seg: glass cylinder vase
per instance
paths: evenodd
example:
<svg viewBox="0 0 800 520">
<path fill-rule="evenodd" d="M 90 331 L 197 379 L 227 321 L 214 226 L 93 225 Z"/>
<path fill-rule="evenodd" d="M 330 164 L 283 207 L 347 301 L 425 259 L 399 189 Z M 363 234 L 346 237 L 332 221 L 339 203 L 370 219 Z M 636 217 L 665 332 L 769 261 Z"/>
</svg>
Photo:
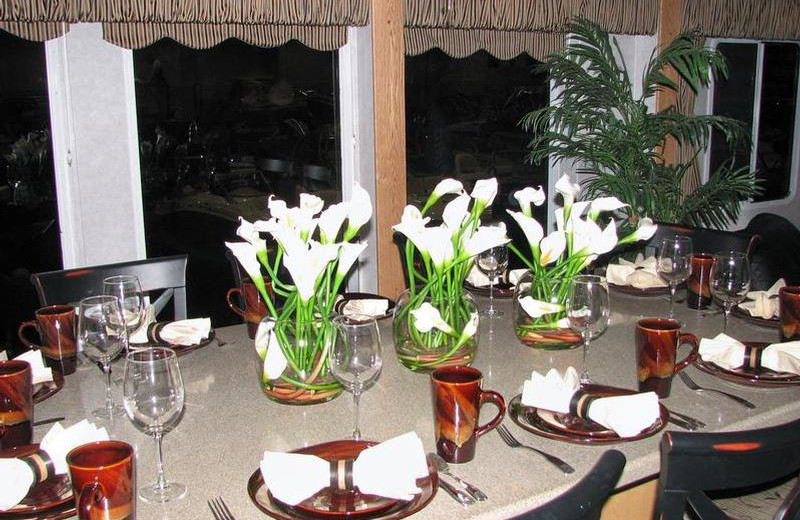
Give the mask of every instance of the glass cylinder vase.
<svg viewBox="0 0 800 520">
<path fill-rule="evenodd" d="M 558 350 L 572 348 L 582 343 L 581 336 L 570 328 L 566 316 L 566 301 L 569 295 L 571 283 L 571 278 L 552 277 L 536 277 L 529 271 L 521 276 L 515 288 L 513 311 L 513 321 L 517 338 L 524 344 L 534 348 L 550 350 Z M 553 311 L 539 315 L 539 303 L 530 303 L 535 302 L 541 302 L 552 305 Z M 528 303 L 529 306 L 527 310 L 524 303 Z"/>
<path fill-rule="evenodd" d="M 426 373 L 444 366 L 469 365 L 474 359 L 479 339 L 477 306 L 471 294 L 462 292 L 452 296 L 434 297 L 423 288 L 413 294 L 408 290 L 401 293 L 396 302 L 393 320 L 393 331 L 396 354 L 401 364 L 412 371 Z"/>
<path fill-rule="evenodd" d="M 321 318 L 309 321 L 277 320 L 271 317 L 264 317 L 261 321 L 256 337 L 256 366 L 260 384 L 265 395 L 277 403 L 296 405 L 307 405 L 330 401 L 342 393 L 343 387 L 332 375 L 329 368 L 328 355 L 335 338 L 335 326 L 330 318 Z M 281 366 L 280 358 L 281 354 L 285 360 L 285 368 L 279 373 L 269 373 L 275 371 L 275 366 Z M 276 347 L 279 351 L 267 352 Z"/>
</svg>

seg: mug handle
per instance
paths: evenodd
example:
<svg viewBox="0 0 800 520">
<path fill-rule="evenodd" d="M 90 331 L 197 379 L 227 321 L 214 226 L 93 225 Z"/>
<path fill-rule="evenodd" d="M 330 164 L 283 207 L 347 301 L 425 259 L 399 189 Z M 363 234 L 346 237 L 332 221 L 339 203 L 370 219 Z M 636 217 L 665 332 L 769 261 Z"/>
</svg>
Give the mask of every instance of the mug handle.
<svg viewBox="0 0 800 520">
<path fill-rule="evenodd" d="M 241 317 L 245 319 L 245 314 L 244 310 L 233 301 L 233 295 L 237 294 L 240 301 L 244 299 L 240 287 L 233 287 L 228 290 L 226 296 L 227 303 L 230 309 L 235 313 Z"/>
<path fill-rule="evenodd" d="M 35 328 L 37 332 L 41 336 L 39 332 L 38 325 L 36 321 L 26 321 L 21 323 L 18 329 L 18 337 L 21 342 L 29 349 L 40 350 L 41 346 L 31 342 L 24 337 L 23 333 L 24 329 L 31 327 Z"/>
<path fill-rule="evenodd" d="M 475 429 L 475 434 L 476 438 L 493 429 L 499 425 L 503 419 L 506 411 L 505 401 L 501 394 L 493 391 L 481 391 L 479 402 L 479 408 L 483 406 L 484 403 L 493 403 L 498 409 L 498 413 L 491 421 Z"/>
<path fill-rule="evenodd" d="M 688 343 L 692 345 L 692 348 L 688 355 L 680 362 L 676 362 L 674 372 L 672 373 L 677 373 L 696 361 L 698 357 L 699 344 L 698 339 L 694 334 L 688 333 L 681 333 L 679 337 L 679 346 Z"/>
<path fill-rule="evenodd" d="M 93 513 L 93 510 L 98 509 L 101 511 L 103 510 L 101 505 L 105 496 L 102 486 L 98 481 L 85 484 L 80 493 L 77 511 L 79 520 L 90 520 L 99 516 Z"/>
</svg>

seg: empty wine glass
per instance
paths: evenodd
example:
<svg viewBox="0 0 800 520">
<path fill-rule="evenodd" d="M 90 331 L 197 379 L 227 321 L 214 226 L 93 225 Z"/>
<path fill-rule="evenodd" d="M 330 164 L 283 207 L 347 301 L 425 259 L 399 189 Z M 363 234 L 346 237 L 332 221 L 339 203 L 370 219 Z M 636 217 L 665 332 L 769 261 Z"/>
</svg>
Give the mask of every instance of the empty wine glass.
<svg viewBox="0 0 800 520">
<path fill-rule="evenodd" d="M 679 235 L 674 235 L 663 238 L 660 245 L 657 268 L 660 276 L 666 280 L 669 284 L 670 299 L 668 317 L 674 319 L 674 301 L 676 289 L 679 284 L 687 279 L 690 275 L 693 255 L 691 238 Z"/>
<path fill-rule="evenodd" d="M 495 318 L 503 316 L 503 312 L 495 308 L 494 303 L 494 286 L 499 275 L 505 272 L 508 266 L 508 251 L 505 245 L 490 248 L 478 254 L 476 260 L 476 264 L 480 271 L 487 275 L 490 281 L 489 290 L 489 306 L 481 314 L 490 318 Z"/>
<path fill-rule="evenodd" d="M 121 324 L 124 328 L 125 332 L 125 346 L 127 351 L 129 337 L 142 325 L 145 312 L 144 296 L 139 279 L 134 275 L 118 275 L 105 278 L 103 281 L 103 294 L 114 296 L 119 299 L 122 309 L 123 320 Z"/>
<path fill-rule="evenodd" d="M 590 381 L 586 358 L 588 347 L 591 339 L 598 336 L 607 328 L 610 309 L 609 303 L 608 286 L 605 278 L 597 275 L 577 275 L 573 279 L 566 304 L 568 321 L 572 329 L 581 334 L 583 341 L 583 369 L 580 377 L 582 383 L 589 383 Z"/>
<path fill-rule="evenodd" d="M 137 428 L 155 439 L 156 445 L 157 480 L 152 484 L 140 489 L 139 495 L 144 501 L 161 503 L 182 498 L 187 490 L 184 484 L 166 481 L 162 452 L 162 436 L 179 421 L 184 405 L 184 388 L 177 357 L 174 351 L 168 348 L 155 347 L 147 349 L 130 351 L 126 358 L 123 388 L 123 401 L 126 413 L 131 421 Z"/>
<path fill-rule="evenodd" d="M 354 408 L 354 424 L 352 436 L 354 440 L 361 440 L 359 425 L 359 403 L 360 395 L 376 381 L 381 371 L 382 365 L 382 357 L 380 335 L 377 322 L 373 317 L 357 315 L 335 317 L 336 338 L 329 354 L 329 362 L 331 373 L 353 396 Z"/>
<path fill-rule="evenodd" d="M 123 349 L 125 345 L 125 335 L 124 330 L 114 324 L 121 323 L 122 315 L 118 299 L 112 295 L 86 297 L 79 302 L 78 317 L 78 341 L 84 354 L 92 360 L 101 363 L 106 376 L 106 386 L 105 405 L 92 412 L 95 417 L 108 420 L 123 414 L 122 407 L 114 404 L 111 392 L 111 376 L 110 363 Z"/>
<path fill-rule="evenodd" d="M 727 331 L 729 316 L 732 307 L 744 300 L 750 287 L 750 270 L 749 261 L 745 253 L 731 251 L 730 252 L 715 254 L 710 274 L 710 283 L 712 295 L 722 304 L 724 312 L 724 321 L 723 332 Z"/>
</svg>

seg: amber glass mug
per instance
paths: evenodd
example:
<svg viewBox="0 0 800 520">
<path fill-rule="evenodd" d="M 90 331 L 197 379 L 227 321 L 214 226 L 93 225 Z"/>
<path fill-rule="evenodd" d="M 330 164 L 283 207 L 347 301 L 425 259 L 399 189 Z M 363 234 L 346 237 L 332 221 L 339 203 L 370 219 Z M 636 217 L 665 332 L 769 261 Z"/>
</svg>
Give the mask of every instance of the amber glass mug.
<svg viewBox="0 0 800 520">
<path fill-rule="evenodd" d="M 696 361 L 698 354 L 699 341 L 695 334 L 681 333 L 681 323 L 677 320 L 662 318 L 645 318 L 638 321 L 635 328 L 636 353 L 639 391 L 654 391 L 661 398 L 669 397 L 673 375 Z M 692 348 L 688 355 L 681 361 L 677 361 L 677 353 L 679 346 L 688 343 Z"/>
<path fill-rule="evenodd" d="M 34 408 L 32 397 L 32 371 L 29 363 L 17 360 L 0 361 L 0 451 L 31 443 Z"/>
<path fill-rule="evenodd" d="M 77 359 L 76 340 L 76 315 L 75 308 L 69 305 L 53 305 L 38 309 L 35 313 L 35 320 L 23 322 L 18 329 L 18 336 L 21 342 L 29 348 L 40 350 L 43 354 L 48 366 L 67 375 L 75 372 Z M 34 344 L 26 338 L 24 332 L 28 328 L 36 329 L 41 339 L 41 344 Z"/>
<path fill-rule="evenodd" d="M 136 481 L 134 449 L 131 445 L 120 441 L 98 441 L 76 447 L 68 453 L 66 459 L 69 470 L 78 517 L 82 520 L 102 519 L 107 520 L 136 520 Z"/>
<path fill-rule="evenodd" d="M 245 280 L 240 286 L 229 289 L 226 295 L 227 304 L 232 311 L 237 314 L 245 320 L 250 339 L 254 339 L 259 324 L 262 318 L 267 315 L 267 310 L 266 305 L 258 289 L 254 283 Z M 238 295 L 239 302 L 243 302 L 243 307 L 238 303 L 233 295 Z M 269 294 L 270 292 L 270 284 L 265 285 Z"/>
</svg>

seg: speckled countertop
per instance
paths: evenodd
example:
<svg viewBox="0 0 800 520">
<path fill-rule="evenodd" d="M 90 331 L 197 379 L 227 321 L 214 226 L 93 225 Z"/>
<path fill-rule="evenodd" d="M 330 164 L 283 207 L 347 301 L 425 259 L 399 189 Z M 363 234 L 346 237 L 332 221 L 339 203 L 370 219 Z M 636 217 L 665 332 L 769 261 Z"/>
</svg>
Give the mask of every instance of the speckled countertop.
<svg viewBox="0 0 800 520">
<path fill-rule="evenodd" d="M 227 344 L 219 348 L 216 342 L 179 358 L 186 391 L 185 414 L 177 427 L 163 438 L 167 477 L 189 485 L 185 499 L 159 506 L 138 501 L 138 519 L 212 519 L 206 500 L 221 495 L 239 520 L 265 518 L 248 497 L 247 481 L 257 468 L 264 449 L 287 450 L 347 437 L 351 431 L 352 401 L 347 393 L 326 404 L 303 407 L 274 404 L 263 395 L 257 382 L 254 350 L 243 325 L 218 329 L 215 334 Z M 444 493 L 438 493 L 429 505 L 413 516 L 420 519 L 467 518 L 492 520 L 510 517 L 556 496 L 585 474 L 607 446 L 583 446 L 542 438 L 521 430 L 508 419 L 510 429 L 523 441 L 560 455 L 578 469 L 568 477 L 531 452 L 509 449 L 492 431 L 479 440 L 475 460 L 454 467 L 454 472 L 484 489 L 490 499 L 465 510 Z M 414 429 L 430 451 L 434 449 L 431 402 L 428 376 L 407 371 L 394 359 L 390 319 L 381 322 L 385 361 L 379 382 L 362 396 L 361 404 L 361 430 L 366 439 L 382 440 Z M 800 387 L 750 388 L 719 380 L 690 366 L 689 373 L 699 382 L 738 393 L 758 405 L 753 412 L 715 395 L 696 395 L 676 380 L 666 405 L 706 421 L 707 431 L 744 429 L 781 423 L 800 416 Z M 504 318 L 481 321 L 481 340 L 474 366 L 484 372 L 484 388 L 500 391 L 509 401 L 532 371 L 581 365 L 581 349 L 553 352 L 534 350 L 517 342 L 511 327 L 511 300 L 497 300 Z M 599 383 L 635 389 L 635 357 L 633 347 L 633 325 L 640 316 L 663 315 L 669 306 L 665 298 L 630 296 L 612 291 L 612 323 L 607 332 L 593 342 L 587 359 L 593 379 Z M 85 365 L 67 378 L 64 389 L 35 407 L 35 419 L 64 415 L 68 425 L 88 416 L 103 401 L 103 376 L 94 366 Z M 624 452 L 628 460 L 620 485 L 630 484 L 657 474 L 659 434 L 644 439 L 612 446 Z M 155 474 L 154 441 L 135 429 L 126 418 L 107 426 L 112 438 L 128 441 L 137 448 L 138 484 L 151 483 Z M 713 336 L 722 329 L 722 315 L 702 317 L 695 311 L 676 304 L 677 317 L 684 322 L 686 331 Z M 742 340 L 777 341 L 777 331 L 732 318 L 728 333 Z M 35 430 L 36 441 L 48 430 L 46 425 Z M 121 385 L 114 386 L 114 396 L 121 404 Z M 116 374 L 121 374 L 122 363 L 117 361 Z M 486 298 L 478 298 L 479 305 L 486 305 Z M 494 407 L 488 406 L 485 414 L 493 413 Z"/>
</svg>

